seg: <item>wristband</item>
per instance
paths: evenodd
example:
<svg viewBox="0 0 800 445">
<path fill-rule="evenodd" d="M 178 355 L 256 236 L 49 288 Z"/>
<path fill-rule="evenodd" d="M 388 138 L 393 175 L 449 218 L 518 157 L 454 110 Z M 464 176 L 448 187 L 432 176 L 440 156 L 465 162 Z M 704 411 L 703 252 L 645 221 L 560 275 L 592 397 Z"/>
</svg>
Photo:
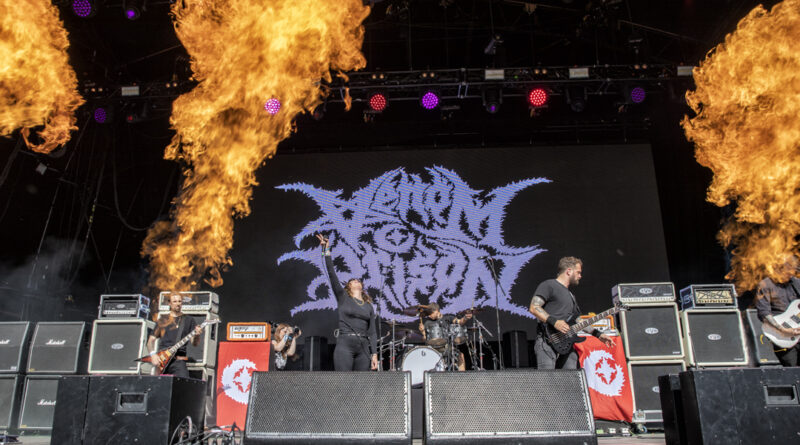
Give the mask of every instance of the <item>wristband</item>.
<svg viewBox="0 0 800 445">
<path fill-rule="evenodd" d="M 546 323 L 554 327 L 556 323 L 558 320 L 553 316 L 548 316 L 547 320 L 546 318 Z"/>
<path fill-rule="evenodd" d="M 593 329 L 591 335 L 597 338 L 599 338 L 602 334 L 602 332 L 598 329 Z"/>
</svg>

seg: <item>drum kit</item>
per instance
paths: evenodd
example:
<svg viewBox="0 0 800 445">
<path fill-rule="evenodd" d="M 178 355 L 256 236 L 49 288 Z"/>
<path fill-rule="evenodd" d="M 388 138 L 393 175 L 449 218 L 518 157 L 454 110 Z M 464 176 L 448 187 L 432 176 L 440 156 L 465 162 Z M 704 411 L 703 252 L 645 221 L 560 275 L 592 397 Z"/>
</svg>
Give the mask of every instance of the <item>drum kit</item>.
<svg viewBox="0 0 800 445">
<path fill-rule="evenodd" d="M 388 370 L 411 371 L 412 385 L 422 385 L 425 371 L 457 371 L 460 355 L 460 349 L 467 349 L 473 370 L 484 370 L 484 346 L 489 350 L 497 367 L 497 357 L 486 341 L 484 334 L 493 336 L 475 316 L 484 310 L 480 308 L 472 308 L 457 314 L 456 318 L 462 318 L 468 314 L 474 315 L 466 324 L 452 323 L 428 323 L 424 337 L 412 325 L 389 320 L 381 323 L 391 329 L 380 339 L 379 356 L 383 363 L 383 356 L 388 355 Z M 402 309 L 405 315 L 418 316 L 423 323 L 423 318 L 431 314 L 431 309 L 426 305 L 416 305 Z M 382 365 L 379 369 L 385 369 Z"/>
</svg>

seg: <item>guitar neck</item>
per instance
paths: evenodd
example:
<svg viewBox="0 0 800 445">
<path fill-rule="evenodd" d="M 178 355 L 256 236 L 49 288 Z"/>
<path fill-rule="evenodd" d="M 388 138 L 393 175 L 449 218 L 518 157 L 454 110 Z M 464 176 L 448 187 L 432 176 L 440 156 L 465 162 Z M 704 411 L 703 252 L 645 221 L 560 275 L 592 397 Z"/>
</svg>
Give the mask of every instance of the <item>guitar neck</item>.
<svg viewBox="0 0 800 445">
<path fill-rule="evenodd" d="M 569 330 L 573 332 L 578 332 L 593 324 L 599 320 L 602 319 L 619 311 L 619 307 L 614 307 L 605 311 L 590 318 L 581 321 L 573 325 Z"/>
</svg>

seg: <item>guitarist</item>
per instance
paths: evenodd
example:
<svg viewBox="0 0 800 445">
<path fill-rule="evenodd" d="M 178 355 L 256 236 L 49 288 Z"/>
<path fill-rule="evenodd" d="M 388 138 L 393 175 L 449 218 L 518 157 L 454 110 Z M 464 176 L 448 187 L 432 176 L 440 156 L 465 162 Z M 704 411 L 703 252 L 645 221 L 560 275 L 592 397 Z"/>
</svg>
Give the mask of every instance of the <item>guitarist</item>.
<svg viewBox="0 0 800 445">
<path fill-rule="evenodd" d="M 174 345 L 193 330 L 197 333 L 192 342 L 194 346 L 198 345 L 201 339 L 200 334 L 202 330 L 191 316 L 181 313 L 183 296 L 174 292 L 170 296 L 170 313 L 159 317 L 155 331 L 148 338 L 147 346 L 152 358 L 154 365 L 158 366 L 160 361 L 156 354 L 155 343 L 156 339 L 161 339 L 159 346 L 161 350 L 166 349 Z M 186 364 L 187 359 L 186 344 L 176 352 L 173 359 L 164 371 L 165 374 L 170 374 L 180 377 L 188 378 L 189 374 Z"/>
<path fill-rule="evenodd" d="M 546 280 L 537 287 L 529 309 L 539 322 L 538 334 L 534 346 L 538 369 L 578 369 L 578 359 L 577 352 L 573 349 L 567 354 L 559 355 L 547 342 L 546 338 L 548 329 L 552 332 L 556 330 L 566 334 L 570 330 L 570 324 L 577 319 L 581 312 L 578 304 L 573 294 L 569 290 L 570 286 L 577 286 L 582 276 L 582 260 L 572 256 L 559 259 L 557 278 Z M 614 345 L 613 338 L 595 329 L 592 334 L 608 346 Z"/>
<path fill-rule="evenodd" d="M 782 314 L 794 300 L 800 298 L 800 281 L 797 277 L 799 263 L 797 256 L 791 255 L 777 271 L 777 276 L 775 280 L 768 277 L 764 279 L 758 284 L 755 299 L 755 306 L 757 310 L 758 317 L 762 322 L 770 324 L 783 334 L 789 336 L 800 335 L 800 328 L 791 329 L 779 325 L 773 316 Z M 775 353 L 783 367 L 793 367 L 800 366 L 800 342 L 789 348 L 780 348 L 774 345 Z"/>
</svg>

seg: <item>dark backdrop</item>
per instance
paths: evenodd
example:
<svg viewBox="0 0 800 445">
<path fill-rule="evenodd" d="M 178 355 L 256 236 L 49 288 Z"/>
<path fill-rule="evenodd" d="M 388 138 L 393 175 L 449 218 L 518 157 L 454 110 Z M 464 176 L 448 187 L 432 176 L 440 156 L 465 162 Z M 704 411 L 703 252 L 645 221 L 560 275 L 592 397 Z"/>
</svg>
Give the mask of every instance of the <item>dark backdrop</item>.
<svg viewBox="0 0 800 445">
<path fill-rule="evenodd" d="M 408 319 L 398 315 L 400 305 L 437 301 L 448 314 L 473 305 L 487 309 L 479 318 L 494 329 L 495 287 L 485 261 L 478 257 L 494 253 L 497 272 L 509 297 L 499 295 L 502 329 L 532 330 L 535 325 L 526 310 L 538 282 L 555 276 L 558 258 L 572 254 L 584 260 L 584 278 L 575 290 L 584 312 L 605 310 L 611 303 L 610 288 L 618 282 L 669 281 L 669 272 L 650 145 L 600 146 L 578 146 L 391 151 L 328 154 L 279 155 L 262 167 L 252 203 L 252 215 L 236 223 L 233 267 L 225 275 L 225 284 L 219 289 L 222 317 L 227 321 L 289 321 L 302 326 L 305 335 L 330 336 L 336 325 L 335 302 L 331 299 L 314 231 L 331 236 L 340 282 L 352 277 L 363 278 L 370 294 L 377 295 L 384 272 L 384 297 L 379 304 L 384 318 Z"/>
</svg>

